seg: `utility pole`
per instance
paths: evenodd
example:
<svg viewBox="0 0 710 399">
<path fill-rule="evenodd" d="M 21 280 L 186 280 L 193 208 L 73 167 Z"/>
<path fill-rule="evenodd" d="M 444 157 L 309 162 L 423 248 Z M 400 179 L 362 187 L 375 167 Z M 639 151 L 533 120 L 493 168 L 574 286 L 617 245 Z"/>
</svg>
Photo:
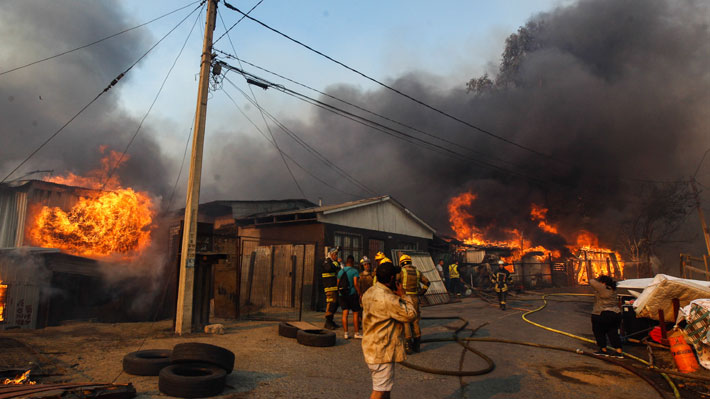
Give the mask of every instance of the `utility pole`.
<svg viewBox="0 0 710 399">
<path fill-rule="evenodd" d="M 694 177 L 690 182 L 691 186 L 693 190 L 695 200 L 703 232 L 707 250 L 710 256 L 710 230 L 709 230 L 705 220 L 704 213 L 702 209 L 696 184 Z"/>
<path fill-rule="evenodd" d="M 191 157 L 182 238 L 176 315 L 175 334 L 192 333 L 193 298 L 198 211 L 201 177 L 208 92 L 212 58 L 213 33 L 215 25 L 218 0 L 207 0 L 207 9 L 206 22 L 201 60 L 199 86 Z"/>
</svg>

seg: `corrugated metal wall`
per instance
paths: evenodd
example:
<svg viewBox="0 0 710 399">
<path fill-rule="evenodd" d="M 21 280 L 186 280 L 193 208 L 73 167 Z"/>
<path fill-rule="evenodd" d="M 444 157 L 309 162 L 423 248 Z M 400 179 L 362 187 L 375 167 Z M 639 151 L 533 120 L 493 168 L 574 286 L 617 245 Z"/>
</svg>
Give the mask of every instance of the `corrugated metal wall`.
<svg viewBox="0 0 710 399">
<path fill-rule="evenodd" d="M 41 286 L 39 285 L 36 271 L 38 266 L 21 264 L 9 261 L 0 261 L 0 279 L 4 285 L 7 285 L 5 310 L 5 320 L 0 323 L 0 330 L 12 328 L 33 329 L 37 327 L 37 315 L 39 308 Z"/>
</svg>

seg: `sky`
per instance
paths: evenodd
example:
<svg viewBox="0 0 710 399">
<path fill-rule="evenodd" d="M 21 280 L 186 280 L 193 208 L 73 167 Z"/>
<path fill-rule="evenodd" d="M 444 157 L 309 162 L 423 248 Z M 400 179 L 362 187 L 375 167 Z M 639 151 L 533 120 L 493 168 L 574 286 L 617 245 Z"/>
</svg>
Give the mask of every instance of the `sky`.
<svg viewBox="0 0 710 399">
<path fill-rule="evenodd" d="M 460 87 L 463 91 L 467 80 L 495 67 L 506 38 L 533 15 L 569 2 L 558 0 L 475 1 L 357 1 L 305 1 L 265 0 L 250 15 L 323 52 L 380 80 L 386 81 L 411 71 L 431 73 L 443 88 Z M 245 19 L 230 32 L 232 42 L 241 58 L 322 90 L 334 84 L 346 83 L 366 90 L 374 87 L 372 83 Z M 165 127 L 156 131 L 164 151 L 172 152 L 177 159 L 181 157 L 194 115 L 204 19 L 203 13 L 148 119 Z M 139 66 L 136 73 L 120 87 L 120 103 L 139 119 L 148 107 L 196 19 L 190 18 L 153 51 Z M 210 132 L 245 125 L 241 132 L 260 137 L 222 93 L 212 93 L 209 103 L 206 140 L 210 141 Z M 309 106 L 277 92 L 257 89 L 255 93 L 260 103 L 277 117 L 307 119 L 312 110 Z M 147 21 L 188 2 L 126 0 L 121 3 L 125 11 L 137 22 Z M 190 11 L 192 7 L 144 27 L 157 41 Z M 215 39 L 224 33 L 224 24 L 231 26 L 241 15 L 220 4 Z M 261 120 L 256 110 L 237 97 L 237 101 L 253 120 Z M 245 11 L 249 10 L 257 1 L 234 0 L 230 3 Z M 216 49 L 234 53 L 231 45 L 225 36 L 215 45 Z M 247 66 L 248 70 L 268 79 L 279 80 Z"/>
</svg>

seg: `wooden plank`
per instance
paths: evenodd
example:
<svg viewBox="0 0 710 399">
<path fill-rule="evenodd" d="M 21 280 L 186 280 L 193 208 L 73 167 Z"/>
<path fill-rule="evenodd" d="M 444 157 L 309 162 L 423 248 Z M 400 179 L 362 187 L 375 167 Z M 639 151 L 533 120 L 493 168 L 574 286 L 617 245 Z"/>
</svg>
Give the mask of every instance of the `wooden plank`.
<svg viewBox="0 0 710 399">
<path fill-rule="evenodd" d="M 293 284 L 292 307 L 298 306 L 302 308 L 303 291 L 303 287 L 305 252 L 305 245 L 295 245 L 293 252 L 293 263 L 294 275 Z"/>
<path fill-rule="evenodd" d="M 299 329 L 304 330 L 318 329 L 320 328 L 308 322 L 298 321 L 292 321 L 287 323 Z"/>
<path fill-rule="evenodd" d="M 315 265 L 316 245 L 312 244 L 306 244 L 304 248 L 303 278 L 301 298 L 303 305 L 309 309 L 312 309 L 314 305 L 313 300 L 315 292 L 316 282 L 314 274 L 315 272 Z"/>
<path fill-rule="evenodd" d="M 221 318 L 237 318 L 237 301 L 238 297 L 237 288 L 237 271 L 236 267 L 231 267 L 227 264 L 217 264 L 215 268 L 214 316 Z"/>
<path fill-rule="evenodd" d="M 292 307 L 291 299 L 293 295 L 293 282 L 294 277 L 293 270 L 293 246 L 289 245 L 275 245 L 273 248 L 274 255 L 272 261 L 272 279 L 270 301 L 272 307 Z"/>
<path fill-rule="evenodd" d="M 270 299 L 271 273 L 272 261 L 272 248 L 269 246 L 260 246 L 256 248 L 256 253 L 252 275 L 250 283 L 251 290 L 251 294 L 249 298 L 249 304 L 257 308 L 269 305 Z"/>
</svg>

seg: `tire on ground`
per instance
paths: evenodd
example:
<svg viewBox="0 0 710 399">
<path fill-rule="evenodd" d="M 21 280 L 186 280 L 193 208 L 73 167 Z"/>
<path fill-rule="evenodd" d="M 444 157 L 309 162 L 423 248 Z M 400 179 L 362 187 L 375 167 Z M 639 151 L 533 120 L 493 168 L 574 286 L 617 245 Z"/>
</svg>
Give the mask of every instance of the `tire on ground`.
<svg viewBox="0 0 710 399">
<path fill-rule="evenodd" d="M 225 388 L 226 372 L 223 368 L 209 364 L 189 363 L 182 364 L 173 364 L 161 370 L 159 376 L 159 388 L 160 392 L 166 395 L 182 398 L 203 398 L 215 396 L 221 394 Z"/>
<path fill-rule="evenodd" d="M 198 343 L 183 343 L 175 345 L 170 358 L 172 364 L 181 363 L 204 363 L 218 366 L 224 369 L 227 374 L 231 373 L 234 367 L 235 357 L 234 353 L 224 348 L 210 344 Z"/>
<path fill-rule="evenodd" d="M 336 334 L 332 331 L 321 329 L 314 329 L 312 330 L 299 330 L 297 333 L 297 339 L 298 343 L 308 346 L 321 347 L 327 347 L 334 346 L 336 342 Z"/>
<path fill-rule="evenodd" d="M 123 370 L 128 374 L 142 376 L 158 376 L 161 369 L 171 364 L 170 358 L 172 351 L 167 349 L 153 349 L 149 350 L 143 350 L 129 353 L 123 357 Z"/>
<path fill-rule="evenodd" d="M 296 327 L 286 322 L 281 322 L 278 326 L 278 334 L 281 336 L 289 338 L 296 338 L 299 328 Z"/>
</svg>

